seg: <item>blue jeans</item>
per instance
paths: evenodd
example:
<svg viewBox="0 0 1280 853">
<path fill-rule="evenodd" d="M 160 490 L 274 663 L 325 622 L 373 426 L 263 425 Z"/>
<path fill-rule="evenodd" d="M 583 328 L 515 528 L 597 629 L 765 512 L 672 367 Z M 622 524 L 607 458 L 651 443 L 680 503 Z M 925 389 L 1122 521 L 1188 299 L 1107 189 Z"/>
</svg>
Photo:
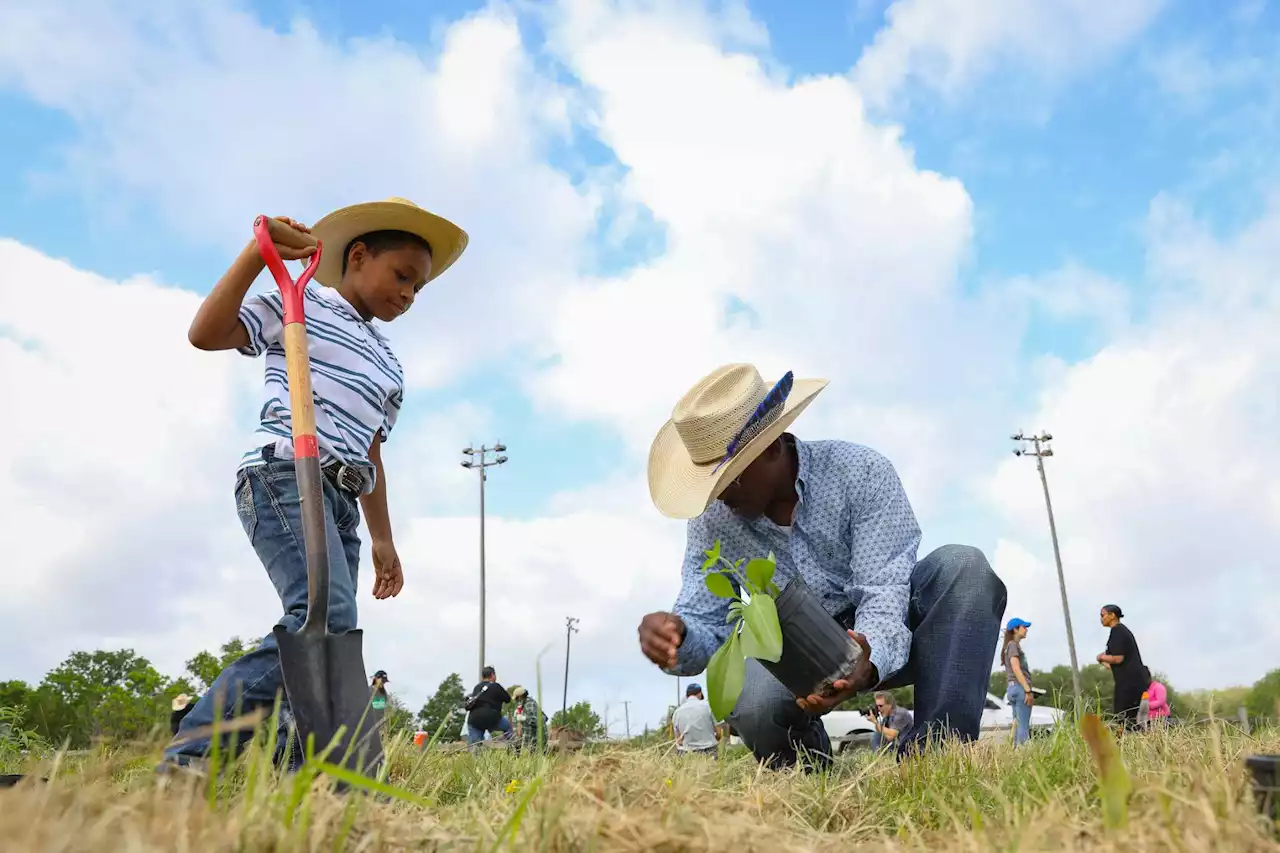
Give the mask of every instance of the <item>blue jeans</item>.
<svg viewBox="0 0 1280 853">
<path fill-rule="evenodd" d="M 467 744 L 474 745 L 484 740 L 486 729 L 474 726 L 469 723 L 467 725 Z M 507 717 L 504 716 L 499 719 L 496 730 L 502 733 L 504 737 L 510 738 L 513 731 L 512 725 Z"/>
<path fill-rule="evenodd" d="M 1006 589 L 980 550 L 968 546 L 948 545 L 938 548 L 918 562 L 910 578 L 911 592 L 906 622 L 913 635 L 909 657 L 905 668 L 880 686 L 885 689 L 915 684 L 914 725 L 898 746 L 900 753 L 921 745 L 921 739 L 954 736 L 966 741 L 977 739 L 1006 601 Z M 756 660 L 748 658 L 743 692 L 728 720 L 760 761 L 776 768 L 794 765 L 803 754 L 808 768 L 824 768 L 831 760 L 831 743 L 819 716 L 800 710 L 793 695 Z M 852 627 L 852 612 L 839 617 L 847 627 Z"/>
<path fill-rule="evenodd" d="M 244 529 L 279 596 L 283 612 L 278 624 L 293 633 L 301 628 L 307 613 L 308 586 L 300 502 L 293 461 L 269 459 L 265 464 L 238 473 L 235 492 L 238 515 Z M 263 706 L 270 712 L 279 690 L 282 696 L 282 725 L 280 749 L 283 749 L 283 724 L 291 718 L 283 688 L 278 651 L 273 634 L 269 631 L 254 649 L 226 667 L 182 721 L 173 741 L 165 750 L 165 760 L 181 763 L 208 753 L 212 738 L 205 736 L 180 744 L 188 732 L 213 725 L 216 701 L 221 696 L 223 720 L 242 714 Z M 328 627 L 335 634 L 355 629 L 357 622 L 356 588 L 360 547 L 358 532 L 360 517 L 357 496 L 338 490 L 327 478 L 322 479 L 331 580 Z M 237 749 L 253 735 L 251 731 L 225 734 L 223 749 L 229 748 L 234 737 Z M 297 765 L 298 753 L 290 755 L 290 764 Z"/>
<path fill-rule="evenodd" d="M 1031 706 L 1026 703 L 1026 692 L 1020 684 L 1013 682 L 1008 685 L 1006 695 L 1006 701 L 1010 704 L 1014 720 L 1013 742 L 1015 746 L 1026 742 L 1030 737 Z"/>
</svg>

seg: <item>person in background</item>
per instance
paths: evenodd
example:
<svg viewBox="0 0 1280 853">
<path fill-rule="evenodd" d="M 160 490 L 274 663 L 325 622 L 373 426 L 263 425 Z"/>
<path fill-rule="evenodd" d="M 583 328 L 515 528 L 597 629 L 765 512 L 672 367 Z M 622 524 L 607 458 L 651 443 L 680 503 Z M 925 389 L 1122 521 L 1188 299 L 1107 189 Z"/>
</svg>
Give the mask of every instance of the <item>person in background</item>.
<svg viewBox="0 0 1280 853">
<path fill-rule="evenodd" d="M 512 701 L 511 696 L 496 680 L 496 672 L 492 666 L 486 666 L 482 671 L 482 679 L 475 687 L 463 706 L 468 711 L 466 737 L 469 745 L 474 746 L 484 740 L 486 733 L 499 732 L 508 739 L 512 734 L 512 724 L 502 713 L 504 706 Z"/>
<path fill-rule="evenodd" d="M 686 700 L 673 712 L 672 723 L 676 738 L 677 751 L 683 754 L 712 754 L 716 752 L 721 733 L 713 714 L 699 684 L 691 683 L 686 690 Z"/>
<path fill-rule="evenodd" d="M 1137 717 L 1143 693 L 1149 685 L 1148 672 L 1143 662 L 1136 639 L 1128 627 L 1122 624 L 1123 613 L 1117 605 L 1107 604 L 1100 610 L 1100 623 L 1111 630 L 1105 652 L 1096 656 L 1097 662 L 1106 665 L 1112 673 L 1115 687 L 1113 713 L 1125 730 L 1137 729 Z"/>
<path fill-rule="evenodd" d="M 1171 710 L 1168 700 L 1167 689 L 1163 684 L 1154 678 L 1149 669 L 1145 667 L 1145 673 L 1148 684 L 1147 692 L 1148 700 L 1148 726 L 1163 724 L 1169 717 Z"/>
<path fill-rule="evenodd" d="M 179 695 L 172 700 L 171 707 L 170 726 L 171 734 L 176 736 L 182 720 L 184 719 L 194 706 L 199 697 L 194 698 L 185 693 Z"/>
<path fill-rule="evenodd" d="M 872 742 L 873 749 L 896 745 L 900 737 L 910 730 L 914 722 L 912 713 L 896 705 L 896 701 L 891 693 L 882 691 L 875 694 L 874 698 L 875 704 L 872 719 L 876 729 Z"/>
<path fill-rule="evenodd" d="M 1007 622 L 1003 643 L 1001 658 L 1007 677 L 1006 700 L 1010 706 L 1015 722 L 1013 740 L 1015 747 L 1029 740 L 1031 711 L 1034 701 L 1030 673 L 1022 643 L 1026 636 L 1031 623 L 1016 617 Z"/>
<path fill-rule="evenodd" d="M 515 705 L 514 713 L 515 721 L 515 737 L 518 748 L 531 747 L 535 749 L 546 744 L 546 734 L 548 730 L 548 720 L 534 699 L 528 693 L 527 689 L 521 686 L 514 686 L 509 693 Z M 541 722 L 541 737 L 539 728 Z"/>
<path fill-rule="evenodd" d="M 386 708 L 388 695 L 386 685 L 390 681 L 385 670 L 378 670 L 372 678 L 371 682 L 372 694 L 371 705 L 374 710 L 383 710 Z"/>
</svg>

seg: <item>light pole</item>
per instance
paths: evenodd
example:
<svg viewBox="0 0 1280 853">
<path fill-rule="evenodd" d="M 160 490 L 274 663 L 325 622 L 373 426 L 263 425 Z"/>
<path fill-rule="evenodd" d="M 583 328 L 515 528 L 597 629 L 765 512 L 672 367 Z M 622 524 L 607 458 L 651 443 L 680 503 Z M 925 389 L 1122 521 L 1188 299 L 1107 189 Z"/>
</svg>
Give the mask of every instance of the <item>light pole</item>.
<svg viewBox="0 0 1280 853">
<path fill-rule="evenodd" d="M 562 704 L 562 713 L 567 719 L 567 692 L 569 673 L 569 667 L 571 640 L 572 633 L 578 632 L 577 624 L 579 620 L 573 617 L 566 617 L 566 646 L 565 669 Z"/>
<path fill-rule="evenodd" d="M 465 468 L 477 470 L 479 474 L 480 486 L 480 505 L 479 572 L 480 589 L 479 606 L 479 672 L 483 672 L 486 662 L 485 650 L 486 628 L 485 534 L 485 483 L 487 479 L 486 468 L 504 464 L 509 460 L 506 455 L 498 455 L 493 459 L 488 458 L 490 454 L 504 454 L 507 448 L 499 441 L 493 448 L 483 446 L 478 449 L 467 447 L 461 452 L 468 458 L 460 464 Z"/>
<path fill-rule="evenodd" d="M 1070 657 L 1074 698 L 1078 706 L 1081 699 L 1081 689 L 1079 669 L 1062 563 L 1055 522 L 1043 459 L 1053 456 L 1053 450 L 1046 445 L 1053 439 L 1052 434 L 1044 433 L 1040 435 L 1026 436 L 1020 431 L 1010 439 L 1025 444 L 1013 451 L 1016 456 L 1034 456 L 1042 483 L 1057 573 Z M 1025 450 L 1026 441 L 1032 442 L 1035 450 Z"/>
<path fill-rule="evenodd" d="M 629 713 L 629 709 L 630 699 L 622 702 L 624 706 L 624 717 L 626 738 L 630 740 Z"/>
</svg>

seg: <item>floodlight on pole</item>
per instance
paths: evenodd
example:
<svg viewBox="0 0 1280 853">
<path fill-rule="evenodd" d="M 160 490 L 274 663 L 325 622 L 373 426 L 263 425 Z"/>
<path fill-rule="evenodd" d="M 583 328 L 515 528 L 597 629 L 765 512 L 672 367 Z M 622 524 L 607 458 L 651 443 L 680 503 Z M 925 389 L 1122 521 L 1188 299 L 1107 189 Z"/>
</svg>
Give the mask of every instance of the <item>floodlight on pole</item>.
<svg viewBox="0 0 1280 853">
<path fill-rule="evenodd" d="M 478 449 L 468 445 L 462 453 L 469 458 L 461 462 L 462 467 L 479 472 L 480 486 L 480 538 L 479 571 L 480 588 L 479 605 L 479 670 L 481 673 L 486 665 L 485 645 L 486 635 L 486 575 L 485 552 L 485 484 L 487 480 L 487 468 L 506 463 L 508 459 L 505 455 L 490 459 L 489 454 L 506 451 L 506 446 L 499 442 L 493 447 L 482 446 Z"/>
<path fill-rule="evenodd" d="M 1046 444 L 1053 439 L 1052 435 L 1046 432 L 1039 435 L 1026 436 L 1021 430 L 1010 438 L 1019 443 L 1031 442 L 1034 449 L 1028 450 L 1021 446 L 1012 451 L 1016 457 L 1031 456 L 1035 457 L 1042 484 L 1058 578 L 1072 672 L 1073 693 L 1077 704 L 1081 701 L 1082 694 L 1079 668 L 1062 562 L 1047 477 L 1043 461 L 1045 457 L 1053 457 L 1053 450 Z"/>
</svg>

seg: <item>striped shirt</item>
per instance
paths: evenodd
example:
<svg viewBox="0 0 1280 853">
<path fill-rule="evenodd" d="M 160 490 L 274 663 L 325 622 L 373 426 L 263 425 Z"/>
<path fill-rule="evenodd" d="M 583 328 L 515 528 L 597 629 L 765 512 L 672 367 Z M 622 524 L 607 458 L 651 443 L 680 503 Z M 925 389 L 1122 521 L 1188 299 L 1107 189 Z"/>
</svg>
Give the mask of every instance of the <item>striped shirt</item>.
<svg viewBox="0 0 1280 853">
<path fill-rule="evenodd" d="M 366 492 L 371 491 L 377 474 L 369 458 L 369 448 L 378 434 L 385 440 L 393 427 L 402 404 L 404 389 L 403 371 L 387 340 L 371 322 L 364 321 L 350 304 L 336 290 L 313 283 L 306 286 L 304 304 L 318 441 L 322 465 L 336 461 L 362 469 L 367 478 Z M 238 316 L 248 332 L 249 344 L 238 351 L 253 358 L 265 353 L 265 395 L 251 449 L 242 456 L 238 471 L 263 463 L 261 450 L 270 445 L 278 459 L 293 459 L 289 388 L 283 339 L 283 310 L 280 292 L 274 291 L 246 297 Z"/>
</svg>

